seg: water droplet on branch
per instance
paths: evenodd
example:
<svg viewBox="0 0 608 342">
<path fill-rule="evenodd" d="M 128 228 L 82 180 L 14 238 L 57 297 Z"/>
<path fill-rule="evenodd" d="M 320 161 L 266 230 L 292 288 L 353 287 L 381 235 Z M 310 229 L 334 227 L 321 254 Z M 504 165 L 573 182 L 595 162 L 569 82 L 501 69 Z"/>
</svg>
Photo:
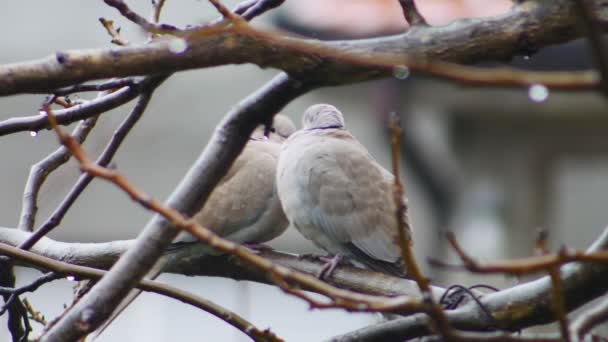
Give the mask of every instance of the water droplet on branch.
<svg viewBox="0 0 608 342">
<path fill-rule="evenodd" d="M 534 84 L 530 86 L 528 91 L 528 95 L 531 100 L 535 102 L 543 102 L 547 99 L 549 95 L 549 91 L 547 87 L 541 84 Z"/>
</svg>

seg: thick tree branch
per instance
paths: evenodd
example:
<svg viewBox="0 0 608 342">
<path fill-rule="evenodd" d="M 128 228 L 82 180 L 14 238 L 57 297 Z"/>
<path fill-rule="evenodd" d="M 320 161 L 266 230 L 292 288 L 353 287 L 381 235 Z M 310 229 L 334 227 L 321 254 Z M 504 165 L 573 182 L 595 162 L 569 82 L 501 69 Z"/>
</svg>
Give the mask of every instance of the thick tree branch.
<svg viewBox="0 0 608 342">
<path fill-rule="evenodd" d="M 288 102 L 311 89 L 312 85 L 303 83 L 284 74 L 281 74 L 230 111 L 219 125 L 207 146 L 167 201 L 167 206 L 173 208 L 187 216 L 191 216 L 201 208 L 215 185 L 243 148 L 248 138 L 258 124 L 269 122 L 275 114 Z M 112 312 L 119 303 L 153 266 L 178 233 L 165 218 L 155 215 L 146 226 L 131 249 L 124 254 L 108 274 L 99 281 L 41 340 L 46 341 L 76 340 L 99 326 Z"/>
<path fill-rule="evenodd" d="M 454 66 L 432 61 L 438 60 L 462 63 L 509 59 L 514 55 L 552 44 L 562 43 L 583 36 L 577 25 L 577 12 L 572 0 L 529 0 L 517 5 L 508 13 L 492 18 L 462 20 L 445 27 L 423 27 L 401 35 L 375 39 L 329 42 L 279 37 L 256 30 L 247 25 L 239 25 L 218 29 L 190 32 L 179 38 L 168 38 L 143 46 L 71 51 L 61 52 L 41 60 L 4 65 L 0 67 L 0 95 L 30 92 L 44 92 L 93 79 L 139 75 L 231 64 L 252 63 L 264 67 L 274 67 L 295 75 L 305 73 L 308 78 L 316 80 L 320 85 L 337 85 L 390 76 L 395 66 L 405 64 L 411 69 L 457 80 L 478 83 L 495 83 L 509 85 L 537 83 L 567 88 L 596 87 L 598 80 L 596 73 L 565 73 L 555 74 L 506 72 L 498 73 Z M 608 0 L 595 0 L 596 6 L 595 18 L 605 26 L 608 21 Z M 188 48 L 182 53 L 171 52 L 172 39 L 184 39 Z"/>
<path fill-rule="evenodd" d="M 164 295 L 194 306 L 215 316 L 225 321 L 249 336 L 255 341 L 282 341 L 270 331 L 258 329 L 254 325 L 235 313 L 212 302 L 188 292 L 182 290 L 159 282 L 148 280 L 143 280 L 136 286 L 145 291 L 152 292 Z M 42 269 L 54 271 L 56 273 L 50 273 L 38 279 L 30 284 L 15 290 L 20 293 L 34 290 L 41 285 L 52 280 L 58 279 L 59 275 L 68 275 L 75 276 L 82 279 L 99 279 L 108 272 L 99 269 L 71 264 L 39 255 L 0 243 L 0 253 L 11 256 L 17 260 Z"/>
<path fill-rule="evenodd" d="M 208 247 L 199 244 L 193 244 L 179 249 L 171 254 L 170 262 L 163 271 L 167 272 L 192 276 L 209 276 L 222 277 L 237 280 L 253 281 L 271 285 L 273 284 L 267 275 L 254 270 L 234 256 L 208 256 Z M 58 260 L 71 264 L 101 269 L 109 269 L 126 250 L 134 244 L 135 240 L 116 241 L 101 243 L 68 243 L 56 241 L 44 236 L 36 245 L 31 248 L 32 252 L 51 259 Z M 346 265 L 340 265 L 327 280 L 330 284 L 355 291 L 386 296 L 405 295 L 420 299 L 420 293 L 415 282 L 411 280 L 399 278 Z M 267 249 L 262 249 L 259 254 L 275 264 L 313 275 L 317 275 L 325 264 L 322 260 L 315 258 L 302 258 L 296 255 L 284 253 Z M 31 234 L 10 228 L 0 228 L 0 242 L 12 246 L 18 246 L 28 239 Z M 432 287 L 434 297 L 440 297 L 445 290 L 438 287 Z"/>
<path fill-rule="evenodd" d="M 551 323 L 555 319 L 552 311 L 551 290 L 552 286 L 550 277 L 546 276 L 539 279 L 484 296 L 481 300 L 483 304 L 491 313 L 499 328 L 513 331 L 535 325 Z M 563 289 L 563 296 L 567 311 L 571 311 L 604 294 L 608 289 L 608 283 L 604 282 L 608 274 L 608 263 L 572 263 L 562 267 L 561 277 Z M 398 341 L 433 334 L 428 328 L 429 319 L 426 315 L 417 314 L 412 316 L 363 328 L 331 339 L 333 341 Z M 475 331 L 481 331 L 493 328 L 482 309 L 474 302 L 470 302 L 458 309 L 446 312 L 448 320 L 452 326 L 457 329 Z M 608 227 L 587 251 L 594 252 L 608 250 Z"/>
</svg>

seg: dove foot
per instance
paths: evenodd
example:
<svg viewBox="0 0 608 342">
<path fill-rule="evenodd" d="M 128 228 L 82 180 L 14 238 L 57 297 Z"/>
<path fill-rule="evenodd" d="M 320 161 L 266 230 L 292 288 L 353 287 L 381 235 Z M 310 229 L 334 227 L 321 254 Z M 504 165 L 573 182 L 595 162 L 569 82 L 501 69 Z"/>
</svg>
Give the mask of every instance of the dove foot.
<svg viewBox="0 0 608 342">
<path fill-rule="evenodd" d="M 341 255 L 338 254 L 332 257 L 329 256 L 321 257 L 321 260 L 325 261 L 325 263 L 319 272 L 318 271 L 317 277 L 322 280 L 326 279 L 331 276 L 336 267 L 342 262 L 343 258 Z"/>
</svg>

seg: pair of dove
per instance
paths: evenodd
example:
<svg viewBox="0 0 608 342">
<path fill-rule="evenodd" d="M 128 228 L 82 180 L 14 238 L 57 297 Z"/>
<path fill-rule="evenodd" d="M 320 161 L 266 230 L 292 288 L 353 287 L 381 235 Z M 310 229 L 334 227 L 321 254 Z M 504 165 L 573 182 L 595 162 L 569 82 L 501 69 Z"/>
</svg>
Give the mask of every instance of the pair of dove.
<svg viewBox="0 0 608 342">
<path fill-rule="evenodd" d="M 196 221 L 226 239 L 242 244 L 257 244 L 272 240 L 284 232 L 290 221 L 303 236 L 328 253 L 338 257 L 327 264 L 329 274 L 341 256 L 375 270 L 399 276 L 404 275 L 398 238 L 396 208 L 393 197 L 393 175 L 377 163 L 364 146 L 347 131 L 342 113 L 334 106 L 326 104 L 316 104 L 307 109 L 302 118 L 302 130 L 296 131 L 292 120 L 280 114 L 275 116 L 268 138 L 264 137 L 262 126 L 256 129 L 240 155 L 212 193 L 204 208 L 195 217 Z M 409 230 L 408 218 L 404 216 L 405 226 Z M 182 241 L 195 238 L 181 238 Z"/>
<path fill-rule="evenodd" d="M 260 126 L 252 134 L 245 148 L 213 191 L 201 211 L 193 217 L 196 221 L 222 237 L 240 244 L 260 244 L 271 240 L 283 233 L 291 222 L 302 235 L 327 252 L 335 256 L 321 274 L 330 274 L 341 256 L 371 269 L 399 276 L 404 275 L 398 238 L 396 208 L 392 195 L 393 175 L 377 163 L 364 146 L 346 130 L 343 114 L 335 107 L 327 104 L 316 104 L 307 109 L 302 118 L 302 129 L 297 131 L 292 121 L 283 115 L 276 115 L 268 137 L 264 137 L 264 127 Z M 196 240 L 188 234 L 180 234 L 175 243 L 188 243 Z M 119 314 L 139 293 L 135 293 L 115 311 Z M 147 276 L 154 279 L 163 267 L 161 263 Z M 117 314 L 96 331 L 99 335 Z M 404 218 L 409 238 L 410 232 L 406 214 Z"/>
<path fill-rule="evenodd" d="M 316 104 L 307 109 L 302 118 L 303 129 L 296 131 L 292 120 L 282 115 L 276 115 L 268 139 L 263 136 L 263 126 L 256 129 L 243 151 L 213 192 L 203 209 L 194 218 L 203 226 L 214 230 L 218 235 L 241 244 L 258 244 L 274 239 L 287 229 L 289 222 L 306 238 L 330 254 L 357 262 L 371 269 L 399 276 L 404 275 L 398 238 L 396 211 L 392 189 L 394 178 L 392 174 L 377 163 L 364 146 L 346 129 L 343 115 L 336 107 L 326 104 Z M 410 243 L 411 242 L 407 215 L 404 219 Z M 330 273 L 338 259 L 333 259 L 327 269 Z"/>
</svg>

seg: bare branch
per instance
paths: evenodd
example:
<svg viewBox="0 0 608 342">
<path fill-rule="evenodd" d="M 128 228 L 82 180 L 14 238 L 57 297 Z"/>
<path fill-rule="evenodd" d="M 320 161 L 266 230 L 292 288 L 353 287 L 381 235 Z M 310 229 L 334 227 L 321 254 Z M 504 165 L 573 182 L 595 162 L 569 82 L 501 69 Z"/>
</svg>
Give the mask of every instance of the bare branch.
<svg viewBox="0 0 608 342">
<path fill-rule="evenodd" d="M 414 0 L 399 0 L 399 5 L 400 3 L 405 18 L 409 25 L 412 26 L 427 25 L 427 23 L 423 16 L 419 12 Z"/>
<path fill-rule="evenodd" d="M 575 262 L 608 263 L 608 251 L 599 251 L 592 253 L 582 251 L 563 249 L 558 253 L 544 255 L 510 260 L 489 262 L 480 262 L 475 260 L 464 251 L 457 241 L 453 233 L 449 232 L 447 234 L 448 241 L 463 263 L 463 265 L 447 265 L 431 259 L 432 264 L 442 267 L 448 267 L 455 270 L 467 270 L 474 273 L 502 273 L 516 275 L 520 275 L 533 273 L 547 271 L 554 267 L 559 267 L 565 264 Z"/>
<path fill-rule="evenodd" d="M 172 273 L 196 276 L 210 276 L 223 277 L 241 281 L 245 280 L 269 284 L 273 284 L 266 274 L 261 274 L 239 259 L 227 255 L 219 256 L 210 256 L 207 252 L 209 247 L 193 243 L 168 254 L 170 260 L 163 271 Z M 43 237 L 30 251 L 45 257 L 66 262 L 72 264 L 103 269 L 109 269 L 126 250 L 134 244 L 134 240 L 99 243 L 67 243 L 55 241 L 47 237 Z M 419 291 L 415 282 L 408 279 L 394 277 L 385 274 L 340 264 L 326 281 L 338 287 L 349 289 L 358 292 L 387 296 L 406 295 L 416 299 L 421 299 Z M 290 268 L 300 272 L 315 275 L 319 273 L 325 262 L 317 258 L 299 256 L 275 251 L 268 249 L 261 249 L 258 254 L 275 264 Z M 30 234 L 10 228 L 0 228 L 0 242 L 13 246 L 19 246 L 30 237 Z M 440 297 L 446 290 L 438 287 L 432 287 L 434 296 Z M 66 254 L 66 249 L 71 252 Z"/>
<path fill-rule="evenodd" d="M 119 46 L 125 46 L 129 45 L 129 41 L 123 40 L 120 36 L 120 28 L 116 29 L 114 26 L 114 22 L 112 20 L 108 20 L 100 16 L 99 20 L 102 25 L 106 31 L 111 37 L 112 38 L 111 43 L 112 43 Z"/>
<path fill-rule="evenodd" d="M 178 300 L 196 307 L 213 315 L 225 321 L 249 336 L 256 341 L 277 341 L 281 340 L 268 330 L 261 330 L 237 314 L 210 301 L 193 294 L 165 284 L 149 280 L 143 280 L 136 286 L 145 291 L 157 293 Z M 53 271 L 50 275 L 70 275 L 85 279 L 93 279 L 97 280 L 103 277 L 107 272 L 97 269 L 88 267 L 73 265 L 63 262 L 51 259 L 26 251 L 0 243 L 0 253 L 42 268 Z M 39 279 L 52 277 L 46 275 Z"/>
<path fill-rule="evenodd" d="M 206 199 L 227 168 L 244 147 L 247 138 L 258 124 L 266 122 L 288 102 L 309 90 L 312 86 L 300 82 L 282 74 L 276 78 L 236 106 L 219 125 L 209 144 L 167 201 L 167 206 L 175 209 L 186 215 L 191 215 L 204 205 Z M 155 263 L 178 232 L 162 216 L 155 216 L 146 226 L 135 244 L 116 264 L 112 271 L 95 285 L 66 315 L 62 320 L 51 329 L 45 337 L 46 341 L 71 340 L 76 339 L 95 328 L 106 319 L 129 291 L 149 270 Z M 96 314 L 87 316 L 87 326 L 84 331 L 77 328 L 83 317 L 83 310 L 91 310 Z M 223 141 L 232 141 L 228 146 Z"/>
<path fill-rule="evenodd" d="M 585 340 L 585 336 L 594 328 L 600 324 L 605 323 L 608 319 L 608 297 L 604 297 L 601 302 L 596 305 L 592 308 L 586 312 L 581 313 L 577 319 L 572 323 L 572 334 L 571 339 L 575 341 L 581 341 Z"/>
<path fill-rule="evenodd" d="M 29 284 L 17 288 L 7 287 L 0 287 L 0 294 L 5 295 L 10 295 L 10 297 L 0 311 L 0 315 L 4 314 L 4 313 L 10 304 L 14 299 L 18 300 L 18 296 L 24 293 L 28 292 L 32 292 L 36 291 L 39 287 L 45 284 L 61 278 L 61 275 L 53 272 L 49 272 L 38 278 Z"/>
<path fill-rule="evenodd" d="M 81 84 L 59 89 L 52 91 L 53 95 L 58 96 L 63 96 L 79 92 L 97 91 L 116 90 L 128 86 L 135 86 L 136 84 L 135 80 L 131 78 L 125 78 L 119 79 L 112 80 L 99 84 Z"/>
<path fill-rule="evenodd" d="M 552 284 L 549 275 L 536 280 L 515 286 L 498 292 L 485 295 L 481 300 L 483 306 L 491 312 L 495 321 L 489 321 L 485 318 L 486 313 L 474 302 L 470 302 L 454 310 L 446 311 L 447 318 L 453 328 L 471 331 L 482 331 L 493 328 L 496 323 L 501 329 L 516 330 L 535 325 L 551 323 L 554 319 L 551 297 Z M 604 261 L 591 259 L 579 260 L 585 263 L 576 263 L 563 266 L 560 276 L 563 287 L 563 297 L 565 301 L 566 310 L 570 312 L 588 302 L 605 294 L 608 289 L 608 283 L 603 282 L 608 275 L 608 264 Z M 421 314 L 417 314 L 408 317 L 379 324 L 354 331 L 344 335 L 335 337 L 332 341 L 399 341 L 429 335 L 434 333 L 428 329 L 429 318 Z M 590 255 L 595 254 L 603 254 L 608 248 L 608 227 L 586 252 Z"/>
<path fill-rule="evenodd" d="M 152 0 L 153 10 L 152 16 L 151 20 L 155 23 L 158 23 L 160 20 L 160 16 L 163 8 L 166 2 L 166 0 Z"/>
<path fill-rule="evenodd" d="M 241 19 L 221 3 L 220 0 L 208 0 L 224 18 L 230 21 L 235 22 Z"/>
<path fill-rule="evenodd" d="M 428 312 L 434 320 L 434 327 L 442 337 L 449 339 L 453 334 L 442 309 L 437 303 L 434 298 L 430 286 L 430 282 L 422 272 L 416 260 L 412 249 L 411 230 L 409 223 L 406 219 L 407 206 L 403 198 L 404 194 L 404 188 L 401 181 L 400 172 L 400 163 L 399 158 L 401 145 L 400 140 L 402 131 L 399 125 L 398 118 L 395 114 L 390 117 L 391 139 L 392 165 L 394 178 L 393 191 L 393 198 L 395 205 L 395 215 L 401 253 L 406 273 L 414 278 L 423 296 L 424 303 L 428 306 Z"/>
<path fill-rule="evenodd" d="M 577 18 L 572 0 L 539 0 L 514 6 L 511 12 L 494 18 L 468 19 L 443 27 L 422 27 L 408 34 L 374 39 L 331 42 L 287 38 L 255 29 L 245 24 L 184 32 L 176 35 L 187 42 L 187 50 L 179 53 L 172 51 L 171 39 L 158 40 L 144 46 L 133 46 L 116 49 L 97 49 L 61 52 L 41 60 L 0 66 L 0 96 L 23 92 L 45 91 L 93 79 L 139 75 L 231 64 L 252 63 L 264 67 L 275 67 L 294 75 L 303 75 L 323 85 L 335 85 L 391 76 L 398 66 L 406 66 L 412 70 L 468 84 L 512 86 L 525 86 L 538 83 L 550 88 L 581 89 L 597 89 L 599 77 L 593 72 L 553 73 L 539 72 L 533 73 L 508 69 L 496 69 L 468 67 L 445 62 L 470 63 L 484 60 L 507 59 L 532 46 L 539 47 L 568 41 L 580 37 L 581 33 L 574 29 Z M 598 8 L 596 15 L 603 22 L 608 21 L 608 9 Z"/>
<path fill-rule="evenodd" d="M 140 92 L 139 86 L 130 86 L 88 102 L 85 104 L 81 104 L 65 109 L 55 111 L 56 119 L 59 124 L 66 125 L 95 116 L 110 110 L 128 102 L 138 96 Z M 48 121 L 45 114 L 41 114 L 33 116 L 19 117 L 10 118 L 0 122 L 0 136 L 17 132 L 25 131 L 36 132 L 40 130 L 48 128 Z"/>
<path fill-rule="evenodd" d="M 32 166 L 26 184 L 23 196 L 22 207 L 18 229 L 28 231 L 32 231 L 34 225 L 37 209 L 37 200 L 39 191 L 48 175 L 60 166 L 67 162 L 71 155 L 70 150 L 62 146 L 42 160 Z M 72 133 L 72 137 L 81 144 L 86 138 L 96 124 L 97 117 L 92 117 L 78 124 Z"/>
<path fill-rule="evenodd" d="M 597 21 L 592 3 L 594 1 L 584 0 L 575 0 L 574 2 L 577 4 L 579 12 L 583 20 L 596 64 L 601 75 L 601 85 L 605 96 L 608 96 L 608 50 L 603 41 L 603 30 Z"/>
<path fill-rule="evenodd" d="M 130 20 L 141 27 L 148 32 L 157 33 L 176 32 L 180 30 L 174 26 L 166 24 L 157 24 L 149 21 L 135 12 L 130 9 L 123 0 L 103 0 L 106 4 L 116 9 L 126 18 Z"/>
<path fill-rule="evenodd" d="M 150 77 L 142 83 L 143 90 L 137 103 L 125 119 L 115 131 L 110 141 L 104 149 L 96 161 L 96 165 L 107 166 L 110 162 L 125 138 L 143 114 L 151 98 L 153 90 L 166 78 L 163 77 Z M 63 200 L 50 216 L 31 237 L 19 247 L 23 249 L 29 249 L 40 239 L 61 223 L 60 222 L 82 192 L 94 178 L 89 174 L 86 173 L 81 175 L 76 183 Z"/>
<path fill-rule="evenodd" d="M 31 318 L 36 322 L 44 326 L 46 326 L 48 322 L 46 320 L 44 316 L 39 312 L 35 310 L 26 298 L 25 297 L 22 301 L 27 311 L 30 315 L 30 319 Z"/>
<path fill-rule="evenodd" d="M 249 6 L 241 13 L 237 10 L 234 11 L 235 13 L 240 14 L 243 19 L 249 21 L 258 16 L 266 12 L 267 11 L 277 7 L 284 3 L 285 0 L 257 0 L 250 6 Z"/>
</svg>

